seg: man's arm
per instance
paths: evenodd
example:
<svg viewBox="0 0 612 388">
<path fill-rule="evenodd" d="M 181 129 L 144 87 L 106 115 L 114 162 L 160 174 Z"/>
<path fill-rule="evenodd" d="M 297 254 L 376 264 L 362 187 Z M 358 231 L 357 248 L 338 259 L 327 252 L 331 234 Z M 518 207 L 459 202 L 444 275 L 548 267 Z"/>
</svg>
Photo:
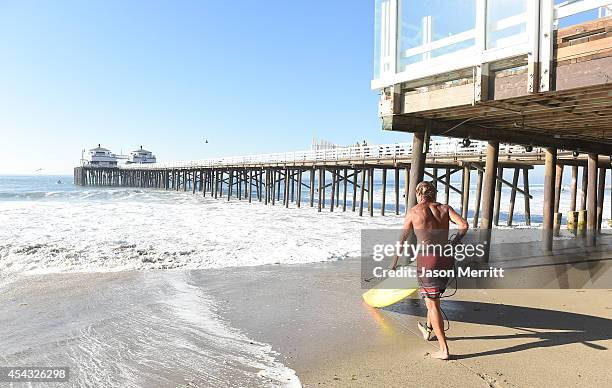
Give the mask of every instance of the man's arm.
<svg viewBox="0 0 612 388">
<path fill-rule="evenodd" d="M 404 243 L 408 238 L 413 230 L 413 224 L 411 216 L 411 211 L 408 211 L 408 212 L 405 218 L 402 233 L 400 237 L 399 242 L 400 246 L 403 246 Z M 393 263 L 392 264 L 391 269 L 395 270 L 397 267 L 399 256 L 396 254 L 393 259 Z"/>
<path fill-rule="evenodd" d="M 468 230 L 469 226 L 466 220 L 459 215 L 450 205 L 448 209 L 450 221 L 458 226 L 458 232 L 453 242 L 458 242 L 464 237 Z"/>
</svg>

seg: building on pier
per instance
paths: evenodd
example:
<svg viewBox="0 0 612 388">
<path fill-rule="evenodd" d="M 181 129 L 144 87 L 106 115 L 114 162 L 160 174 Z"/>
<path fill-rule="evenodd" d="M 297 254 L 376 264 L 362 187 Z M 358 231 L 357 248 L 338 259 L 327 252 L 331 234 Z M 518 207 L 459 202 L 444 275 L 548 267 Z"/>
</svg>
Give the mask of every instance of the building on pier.
<svg viewBox="0 0 612 388">
<path fill-rule="evenodd" d="M 612 40 L 612 0 L 580 0 L 570 1 L 548 0 L 453 0 L 437 1 L 415 0 L 375 0 L 375 42 L 374 73 L 371 88 L 380 92 L 379 111 L 384 130 L 413 132 L 413 153 L 410 174 L 414 185 L 422 180 L 430 136 L 445 136 L 488 141 L 483 190 L 482 229 L 491 229 L 500 142 L 546 147 L 543 238 L 546 249 L 552 248 L 553 220 L 562 216 L 555 207 L 555 186 L 561 179 L 557 155 L 558 149 L 588 154 L 587 183 L 587 229 L 596 229 L 606 174 L 612 152 Z M 410 187 L 410 205 L 416 204 L 414 187 Z"/>
<path fill-rule="evenodd" d="M 156 163 L 156 158 L 154 154 L 150 151 L 143 149 L 143 146 L 140 146 L 140 148 L 131 152 L 129 158 L 127 162 L 128 164 L 137 163 L 141 164 L 152 163 Z"/>
<path fill-rule="evenodd" d="M 98 146 L 89 150 L 88 155 L 82 159 L 82 165 L 88 165 L 94 167 L 117 167 L 118 163 L 118 157 L 114 154 L 108 149 L 101 147 L 101 144 L 98 144 Z"/>
</svg>

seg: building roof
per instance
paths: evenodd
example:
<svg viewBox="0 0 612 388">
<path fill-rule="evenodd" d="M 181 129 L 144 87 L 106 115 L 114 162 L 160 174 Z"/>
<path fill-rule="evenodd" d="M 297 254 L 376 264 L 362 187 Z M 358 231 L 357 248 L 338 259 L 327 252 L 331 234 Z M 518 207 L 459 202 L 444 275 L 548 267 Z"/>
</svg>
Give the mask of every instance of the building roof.
<svg viewBox="0 0 612 388">
<path fill-rule="evenodd" d="M 150 153 L 152 152 L 145 149 L 144 150 L 142 146 L 139 147 L 141 148 L 133 151 L 131 152 L 136 153 Z"/>
<path fill-rule="evenodd" d="M 110 152 L 110 150 L 102 147 L 100 146 L 102 145 L 98 144 L 98 147 L 90 149 L 90 151 L 101 151 Z"/>
</svg>

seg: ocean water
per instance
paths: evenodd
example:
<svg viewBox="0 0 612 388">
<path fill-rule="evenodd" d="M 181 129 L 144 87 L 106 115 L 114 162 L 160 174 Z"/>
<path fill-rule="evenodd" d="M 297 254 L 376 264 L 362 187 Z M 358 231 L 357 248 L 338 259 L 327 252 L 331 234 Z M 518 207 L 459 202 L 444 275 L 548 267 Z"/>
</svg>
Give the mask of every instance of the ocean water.
<svg viewBox="0 0 612 388">
<path fill-rule="evenodd" d="M 279 357 L 268 344 L 256 342 L 224 320 L 216 311 L 222 304 L 191 285 L 185 270 L 262 265 L 283 265 L 341 259 L 358 255 L 360 248 L 360 229 L 364 227 L 401 227 L 401 216 L 368 218 L 356 214 L 320 213 L 309 207 L 294 209 L 235 200 L 205 198 L 191 193 L 146 189 L 76 187 L 70 177 L 61 177 L 63 184 L 57 184 L 58 177 L 0 177 L 0 294 L 10 304 L 0 305 L 2 348 L 0 352 L 0 365 L 63 364 L 79 371 L 72 382 L 74 386 L 178 386 L 186 383 L 176 376 L 189 376 L 196 386 L 299 386 L 299 381 L 293 371 L 278 361 Z M 140 285 L 128 282 L 83 286 L 85 292 L 73 287 L 56 289 L 47 285 L 42 287 L 37 297 L 24 301 L 24 293 L 15 288 L 31 277 L 35 283 L 56 273 L 109 274 L 131 270 L 147 275 Z M 45 293 L 56 296 L 45 302 Z"/>
<path fill-rule="evenodd" d="M 404 198 L 400 198 L 400 215 L 394 215 L 395 192 L 390 177 L 387 189 L 387 217 L 379 216 L 382 196 L 380 178 L 375 179 L 374 218 L 351 212 L 352 190 L 348 190 L 348 212 L 329 212 L 331 188 L 326 189 L 326 209 L 321 213 L 309 206 L 308 190 L 303 190 L 302 208 L 286 209 L 280 202 L 274 206 L 232 198 L 215 199 L 190 192 L 131 188 L 76 187 L 72 183 L 72 177 L 0 176 L 0 296 L 8 297 L 9 305 L 0 305 L 2 348 L 0 352 L 0 364 L 32 365 L 50 360 L 72 366 L 76 371 L 73 386 L 178 386 L 188 384 L 182 378 L 188 376 L 195 386 L 299 386 L 299 380 L 268 344 L 257 342 L 222 318 L 218 311 L 222 304 L 191 284 L 188 270 L 265 265 L 286 265 L 342 259 L 359 255 L 361 228 L 401 228 Z M 109 274 L 141 274 L 143 279 L 101 283 L 89 282 L 82 293 L 77 286 L 52 289 L 42 283 L 39 295 L 26 303 L 16 287 L 29 277 L 37 282 L 58 273 Z M 531 188 L 532 226 L 541 222 L 542 185 L 535 182 Z M 510 192 L 505 187 L 502 194 L 500 224 L 504 225 Z M 515 224 L 523 224 L 523 197 L 519 194 L 516 202 Z M 561 212 L 569 209 L 569 189 L 561 197 Z M 449 203 L 459 210 L 460 196 L 452 192 Z M 46 293 L 65 296 L 59 300 L 46 300 L 41 296 Z M 605 209 L 610 209 L 610 195 L 607 187 Z M 470 203 L 472 207 L 475 190 L 473 183 Z M 76 313 L 60 314 L 56 308 Z M 37 325 L 53 329 L 41 331 Z M 114 365 L 110 369 L 95 366 Z M 401 182 L 400 196 L 405 188 Z"/>
</svg>

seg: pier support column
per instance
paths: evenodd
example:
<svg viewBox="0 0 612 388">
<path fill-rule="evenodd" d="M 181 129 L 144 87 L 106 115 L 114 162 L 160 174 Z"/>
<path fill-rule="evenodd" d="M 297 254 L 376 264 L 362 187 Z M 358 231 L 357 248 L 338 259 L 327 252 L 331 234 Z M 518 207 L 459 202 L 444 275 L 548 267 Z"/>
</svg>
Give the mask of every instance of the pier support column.
<svg viewBox="0 0 612 388">
<path fill-rule="evenodd" d="M 404 170 L 405 179 L 404 186 L 405 190 L 404 195 L 405 214 L 407 214 L 409 208 L 408 205 L 410 189 L 410 170 L 407 166 Z"/>
<path fill-rule="evenodd" d="M 360 198 L 360 203 L 359 216 L 363 216 L 364 201 L 364 197 L 366 178 L 366 170 L 364 167 L 361 171 L 361 177 Z"/>
<path fill-rule="evenodd" d="M 498 167 L 499 141 L 492 140 L 488 141 L 483 186 L 482 214 L 481 221 L 481 229 L 491 231 L 493 224 L 493 208 L 495 196 L 496 178 Z"/>
<path fill-rule="evenodd" d="M 310 192 L 310 207 L 314 207 L 314 193 L 315 175 L 315 171 L 314 166 L 310 171 L 310 179 L 309 183 L 310 187 L 309 186 Z"/>
<path fill-rule="evenodd" d="M 462 190 L 462 201 L 461 212 L 463 219 L 467 219 L 468 215 L 469 205 L 470 181 L 470 168 L 469 164 L 463 167 Z"/>
<path fill-rule="evenodd" d="M 413 133 L 412 154 L 412 161 L 410 169 L 410 176 L 407 211 L 417 204 L 416 191 L 416 186 L 423 180 L 426 154 L 424 152 L 424 147 L 425 135 L 424 131 L 421 131 Z"/>
<path fill-rule="evenodd" d="M 577 182 L 578 170 L 578 166 L 572 166 L 571 182 L 570 189 L 570 205 L 569 203 L 570 208 L 569 211 L 571 212 L 575 212 L 576 208 L 577 190 Z"/>
<path fill-rule="evenodd" d="M 331 186 L 331 195 L 330 208 L 330 212 L 334 212 L 336 193 L 337 186 L 336 182 L 336 178 L 337 174 L 336 173 L 336 169 L 332 169 L 331 172 L 332 181 Z"/>
<path fill-rule="evenodd" d="M 353 182 L 352 208 L 352 212 L 355 212 L 356 208 L 357 198 L 357 185 L 358 173 L 358 169 L 354 167 L 353 172 L 353 179 L 352 184 Z"/>
<path fill-rule="evenodd" d="M 394 180 L 395 200 L 395 214 L 399 216 L 399 169 L 396 167 L 394 170 Z"/>
<path fill-rule="evenodd" d="M 451 169 L 450 168 L 446 168 L 445 183 L 445 199 L 444 204 L 447 205 L 449 204 L 450 190 L 451 173 Z"/>
<path fill-rule="evenodd" d="M 501 179 L 503 179 L 504 169 L 503 167 L 498 167 L 498 175 L 497 173 L 498 178 L 496 182 L 496 186 L 494 204 L 495 207 L 494 212 L 494 225 L 497 226 L 499 225 L 500 211 L 500 207 L 502 191 L 502 183 Z"/>
<path fill-rule="evenodd" d="M 509 207 L 507 224 L 508 226 L 512 226 L 513 220 L 515 203 L 517 190 L 516 189 L 518 185 L 519 174 L 520 172 L 519 168 L 515 168 L 514 170 L 512 183 L 513 187 L 512 187 L 510 200 Z"/>
<path fill-rule="evenodd" d="M 546 251 L 552 251 L 553 243 L 554 209 L 556 164 L 557 162 L 557 148 L 546 148 L 545 153 L 545 172 L 544 189 L 543 212 L 543 226 L 542 235 L 543 249 Z"/>
<path fill-rule="evenodd" d="M 530 204 L 529 189 L 529 169 L 525 168 L 524 168 L 522 172 L 523 174 L 523 183 L 524 199 L 525 219 L 526 225 L 530 226 L 531 224 Z"/>
<path fill-rule="evenodd" d="M 324 170 L 321 168 L 320 170 L 319 168 L 318 188 L 318 212 L 321 212 L 322 208 L 323 188 L 324 190 L 323 183 Z"/>
<path fill-rule="evenodd" d="M 480 214 L 480 206 L 482 194 L 483 175 L 483 171 L 479 169 L 477 172 L 477 181 L 476 190 L 477 188 L 474 208 L 473 227 L 473 228 L 477 228 L 478 226 L 478 222 Z"/>
<path fill-rule="evenodd" d="M 347 190 L 348 182 L 347 184 L 348 174 L 348 169 L 346 168 L 344 168 L 343 175 L 343 212 L 346 212 L 347 202 Z"/>
<path fill-rule="evenodd" d="M 369 171 L 368 184 L 368 205 L 369 213 L 370 217 L 373 217 L 374 207 L 374 169 L 370 167 Z"/>
<path fill-rule="evenodd" d="M 302 185 L 302 169 L 299 169 L 297 173 L 298 174 L 297 181 L 297 202 L 296 204 L 299 209 L 301 206 Z"/>
<path fill-rule="evenodd" d="M 387 170 L 386 168 L 382 168 L 382 194 L 381 211 L 381 215 L 383 216 L 385 215 L 386 195 L 387 174 Z"/>
<path fill-rule="evenodd" d="M 597 204 L 597 225 L 596 229 L 600 231 L 602 227 L 604 199 L 605 193 L 606 171 L 606 167 L 600 167 L 599 170 L 598 181 Z"/>
<path fill-rule="evenodd" d="M 597 219 L 597 191 L 598 187 L 597 182 L 598 154 L 590 153 L 588 155 L 588 175 L 587 198 L 587 233 L 593 236 L 596 229 Z"/>
<path fill-rule="evenodd" d="M 582 169 L 581 194 L 580 210 L 584 211 L 585 210 L 586 210 L 587 199 L 588 183 L 588 166 L 584 166 Z"/>
</svg>

